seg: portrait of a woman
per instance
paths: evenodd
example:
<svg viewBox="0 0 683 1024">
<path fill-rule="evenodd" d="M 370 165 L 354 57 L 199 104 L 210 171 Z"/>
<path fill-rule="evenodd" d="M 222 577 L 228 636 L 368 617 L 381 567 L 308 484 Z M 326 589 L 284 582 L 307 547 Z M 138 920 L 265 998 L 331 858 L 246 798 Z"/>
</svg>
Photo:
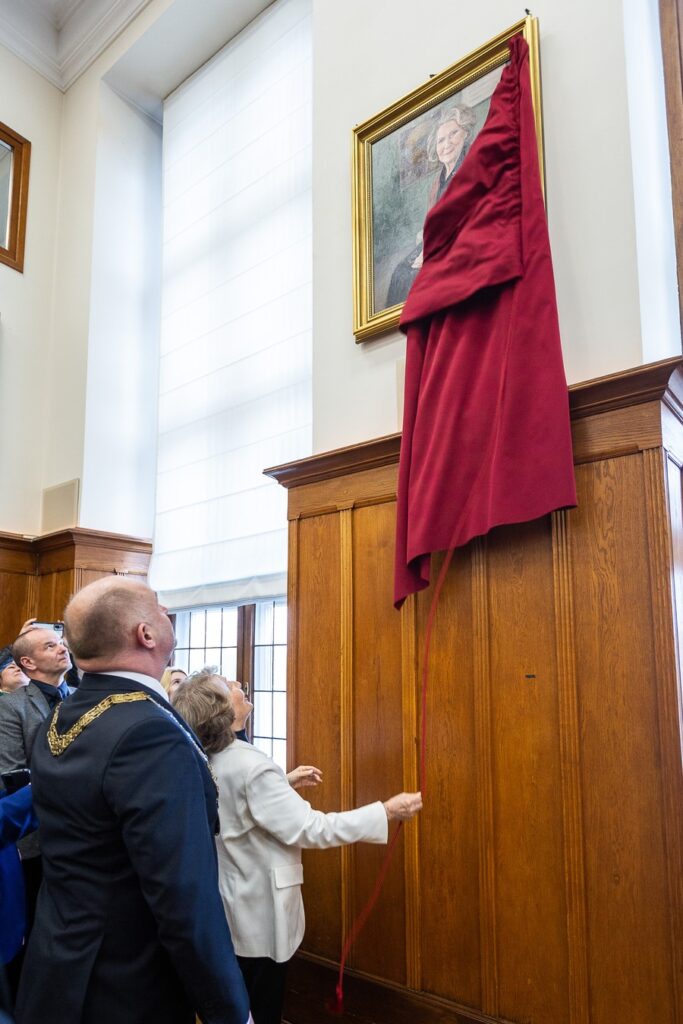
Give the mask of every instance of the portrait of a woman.
<svg viewBox="0 0 683 1024">
<path fill-rule="evenodd" d="M 470 107 L 459 104 L 450 106 L 442 111 L 428 138 L 427 147 L 427 156 L 430 163 L 441 165 L 434 178 L 429 194 L 426 213 L 441 197 L 462 164 L 475 137 L 476 114 Z M 391 277 L 385 307 L 404 302 L 423 261 L 422 229 L 417 234 L 415 247 L 397 264 Z"/>
</svg>

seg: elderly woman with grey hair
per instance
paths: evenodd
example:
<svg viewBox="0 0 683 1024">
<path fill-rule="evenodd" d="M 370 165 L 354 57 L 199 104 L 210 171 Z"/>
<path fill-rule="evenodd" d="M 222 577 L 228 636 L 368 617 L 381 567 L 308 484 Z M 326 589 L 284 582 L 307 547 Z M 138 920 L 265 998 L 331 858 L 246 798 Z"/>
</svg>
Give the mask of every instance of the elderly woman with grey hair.
<svg viewBox="0 0 683 1024">
<path fill-rule="evenodd" d="M 255 1024 L 280 1024 L 287 965 L 304 936 L 304 915 L 301 887 L 303 881 L 302 848 L 326 848 L 359 842 L 387 843 L 389 820 L 412 818 L 423 806 L 420 793 L 405 793 L 350 811 L 334 813 L 315 811 L 290 785 L 282 770 L 262 751 L 234 736 L 235 713 L 243 714 L 245 697 L 240 685 L 231 683 L 207 669 L 183 682 L 174 696 L 174 707 L 192 727 L 206 750 L 218 784 L 220 831 L 217 841 L 220 888 L 237 958 L 246 982 Z"/>
<path fill-rule="evenodd" d="M 441 112 L 429 135 L 427 143 L 427 157 L 431 163 L 441 163 L 441 169 L 434 179 L 429 193 L 427 211 L 439 200 L 462 164 L 473 141 L 476 122 L 475 112 L 467 105 L 455 104 Z M 416 237 L 416 245 L 410 253 L 399 262 L 393 272 L 387 295 L 387 307 L 404 302 L 423 261 L 422 229 Z"/>
</svg>

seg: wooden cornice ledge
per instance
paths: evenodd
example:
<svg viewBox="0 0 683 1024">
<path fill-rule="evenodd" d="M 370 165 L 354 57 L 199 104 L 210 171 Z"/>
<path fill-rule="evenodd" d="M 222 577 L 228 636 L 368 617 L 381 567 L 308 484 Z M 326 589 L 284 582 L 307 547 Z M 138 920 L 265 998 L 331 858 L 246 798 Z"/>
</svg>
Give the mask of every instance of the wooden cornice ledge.
<svg viewBox="0 0 683 1024">
<path fill-rule="evenodd" d="M 683 357 L 678 356 L 572 385 L 569 389 L 571 423 L 648 403 L 664 403 L 683 423 Z M 265 469 L 264 473 L 288 488 L 314 483 L 345 475 L 397 464 L 400 452 L 401 433 L 395 433 L 357 444 L 344 447 L 286 464 Z M 629 450 L 634 450 L 638 447 L 632 445 Z"/>
</svg>

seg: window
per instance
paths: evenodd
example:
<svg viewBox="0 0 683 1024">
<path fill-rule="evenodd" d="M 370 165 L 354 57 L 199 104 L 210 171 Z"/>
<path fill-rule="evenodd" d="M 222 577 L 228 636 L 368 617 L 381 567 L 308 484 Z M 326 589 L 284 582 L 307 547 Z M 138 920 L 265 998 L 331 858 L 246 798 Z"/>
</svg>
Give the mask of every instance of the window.
<svg viewBox="0 0 683 1024">
<path fill-rule="evenodd" d="M 253 742 L 284 768 L 286 761 L 286 642 L 286 605 L 284 601 L 260 602 L 256 605 L 254 650 L 253 717 Z"/>
<path fill-rule="evenodd" d="M 177 644 L 173 663 L 189 672 L 197 671 L 206 665 L 216 666 L 220 674 L 227 678 L 249 683 L 254 710 L 246 729 L 254 744 L 274 759 L 286 771 L 286 649 L 287 612 L 285 599 L 275 599 L 247 605 L 188 609 L 174 613 Z"/>
</svg>

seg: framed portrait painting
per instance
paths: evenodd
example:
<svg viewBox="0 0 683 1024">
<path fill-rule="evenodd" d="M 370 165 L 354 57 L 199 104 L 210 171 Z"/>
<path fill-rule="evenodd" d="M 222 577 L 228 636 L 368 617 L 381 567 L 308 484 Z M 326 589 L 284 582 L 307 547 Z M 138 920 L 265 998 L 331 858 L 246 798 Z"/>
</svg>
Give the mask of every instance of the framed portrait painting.
<svg viewBox="0 0 683 1024">
<path fill-rule="evenodd" d="M 540 94 L 540 73 L 537 19 L 528 16 L 358 127 L 353 131 L 353 203 L 354 333 L 359 343 L 397 326 L 405 299 L 422 263 L 422 228 L 427 212 L 437 202 L 464 161 L 487 116 L 491 97 L 509 58 L 508 40 L 521 33 L 529 46 L 533 97 L 542 181 L 543 177 L 543 151 Z"/>
</svg>

